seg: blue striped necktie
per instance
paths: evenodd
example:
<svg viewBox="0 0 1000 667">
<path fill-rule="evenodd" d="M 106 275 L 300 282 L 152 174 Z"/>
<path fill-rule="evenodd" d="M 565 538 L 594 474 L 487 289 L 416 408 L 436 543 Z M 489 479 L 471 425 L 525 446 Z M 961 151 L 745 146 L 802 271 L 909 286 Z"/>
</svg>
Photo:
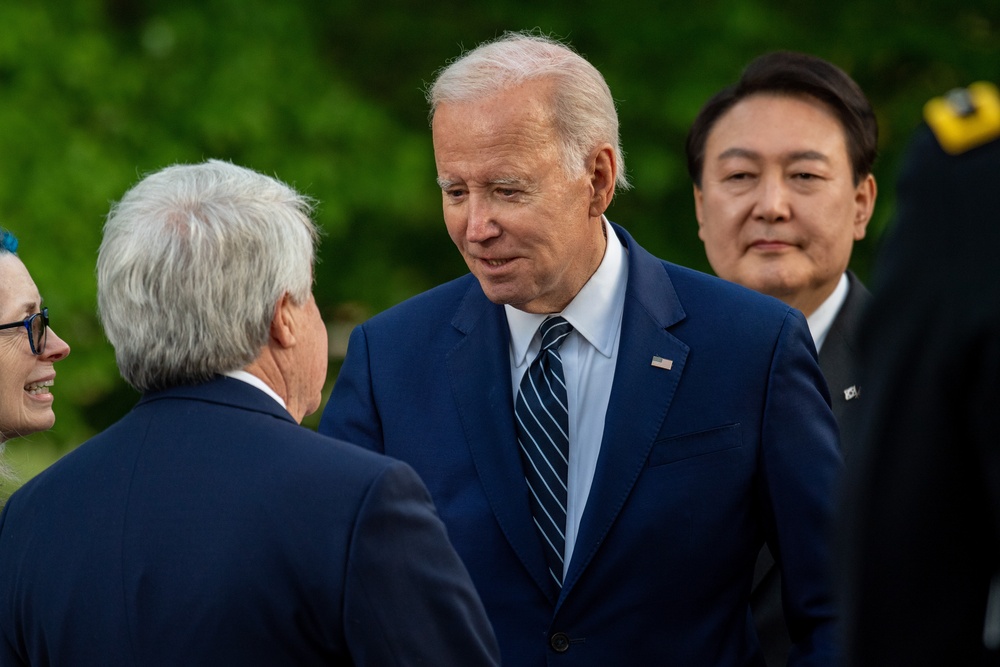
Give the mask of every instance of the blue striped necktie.
<svg viewBox="0 0 1000 667">
<path fill-rule="evenodd" d="M 555 316 L 545 320 L 540 326 L 542 342 L 540 351 L 523 376 L 516 399 L 515 411 L 518 439 L 534 520 L 542 541 L 551 575 L 557 587 L 561 587 L 564 566 L 568 457 L 568 411 L 566 387 L 559 347 L 573 328 L 563 317 Z"/>
</svg>

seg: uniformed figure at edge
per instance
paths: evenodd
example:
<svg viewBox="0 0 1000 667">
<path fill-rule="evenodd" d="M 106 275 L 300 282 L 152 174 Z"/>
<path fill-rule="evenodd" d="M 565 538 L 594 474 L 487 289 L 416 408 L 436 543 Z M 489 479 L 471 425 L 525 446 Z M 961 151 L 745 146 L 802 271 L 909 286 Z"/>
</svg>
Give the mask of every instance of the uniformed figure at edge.
<svg viewBox="0 0 1000 667">
<path fill-rule="evenodd" d="M 925 108 L 926 124 L 915 132 L 899 173 L 895 217 L 879 253 L 873 285 L 874 303 L 864 321 L 862 341 L 866 388 L 866 428 L 852 471 L 844 527 L 846 664 L 855 667 L 881 666 L 1000 665 L 1000 270 L 995 256 L 1000 245 L 1000 97 L 994 84 L 981 82 L 929 101 Z"/>
</svg>

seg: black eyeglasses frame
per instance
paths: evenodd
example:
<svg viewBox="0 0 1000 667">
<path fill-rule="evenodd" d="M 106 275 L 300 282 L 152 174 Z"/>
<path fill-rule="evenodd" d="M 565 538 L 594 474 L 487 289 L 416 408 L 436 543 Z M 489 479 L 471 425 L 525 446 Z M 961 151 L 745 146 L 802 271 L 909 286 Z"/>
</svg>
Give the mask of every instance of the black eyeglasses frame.
<svg viewBox="0 0 1000 667">
<path fill-rule="evenodd" d="M 22 321 L 5 324 L 0 325 L 0 330 L 8 329 L 18 327 L 24 327 L 28 334 L 30 349 L 34 355 L 39 356 L 44 353 L 47 337 L 47 332 L 49 327 L 48 308 L 42 308 L 40 312 L 34 314 Z M 41 327 L 39 335 L 40 343 L 36 345 L 36 337 L 32 329 L 39 317 L 41 321 Z"/>
</svg>

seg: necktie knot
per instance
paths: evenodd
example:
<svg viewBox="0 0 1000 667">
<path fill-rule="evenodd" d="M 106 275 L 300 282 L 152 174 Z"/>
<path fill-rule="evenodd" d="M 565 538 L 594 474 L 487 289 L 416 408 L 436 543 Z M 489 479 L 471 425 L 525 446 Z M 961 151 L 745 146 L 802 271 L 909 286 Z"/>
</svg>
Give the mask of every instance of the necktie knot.
<svg viewBox="0 0 1000 667">
<path fill-rule="evenodd" d="M 567 336 L 573 329 L 566 319 L 560 316 L 552 316 L 543 321 L 539 328 L 541 335 L 541 349 L 545 350 L 558 351 Z"/>
</svg>

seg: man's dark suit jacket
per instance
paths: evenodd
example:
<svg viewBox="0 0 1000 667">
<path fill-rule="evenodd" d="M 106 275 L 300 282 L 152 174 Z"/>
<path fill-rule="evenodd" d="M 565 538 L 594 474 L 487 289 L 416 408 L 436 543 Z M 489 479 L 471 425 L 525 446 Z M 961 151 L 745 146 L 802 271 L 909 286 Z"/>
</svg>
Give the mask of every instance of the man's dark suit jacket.
<svg viewBox="0 0 1000 667">
<path fill-rule="evenodd" d="M 628 278 L 619 350 L 600 455 L 572 558 L 560 593 L 550 585 L 543 552 L 532 518 L 515 435 L 507 321 L 503 308 L 489 301 L 472 275 L 452 281 L 380 314 L 354 331 L 343 367 L 319 429 L 410 462 L 428 485 L 454 544 L 467 565 L 495 628 L 505 664 L 526 667 L 546 665 L 761 665 L 748 602 L 755 558 L 765 537 L 781 549 L 786 567 L 788 612 L 797 642 L 795 664 L 832 664 L 832 607 L 827 536 L 834 482 L 841 469 L 835 424 L 804 317 L 780 302 L 724 281 L 655 259 L 618 226 L 612 226 L 628 251 Z M 651 365 L 655 356 L 672 361 L 670 370 Z"/>
<path fill-rule="evenodd" d="M 848 271 L 849 290 L 846 298 L 832 323 L 819 355 L 819 363 L 831 394 L 832 405 L 841 435 L 841 450 L 846 460 L 860 436 L 862 425 L 862 404 L 858 342 L 863 316 L 872 298 L 870 293 L 853 273 Z M 768 667 L 781 667 L 786 664 L 791 648 L 791 642 L 782 608 L 780 572 L 769 549 L 765 546 L 762 550 L 757 562 L 751 599 L 754 621 Z"/>
<path fill-rule="evenodd" d="M 496 644 L 467 573 L 451 547 L 422 483 L 408 466 L 303 429 L 272 398 L 242 381 L 222 377 L 205 384 L 147 394 L 121 421 L 64 457 L 12 495 L 0 519 L 0 665 L 100 666 L 283 665 L 495 665 Z"/>
</svg>

